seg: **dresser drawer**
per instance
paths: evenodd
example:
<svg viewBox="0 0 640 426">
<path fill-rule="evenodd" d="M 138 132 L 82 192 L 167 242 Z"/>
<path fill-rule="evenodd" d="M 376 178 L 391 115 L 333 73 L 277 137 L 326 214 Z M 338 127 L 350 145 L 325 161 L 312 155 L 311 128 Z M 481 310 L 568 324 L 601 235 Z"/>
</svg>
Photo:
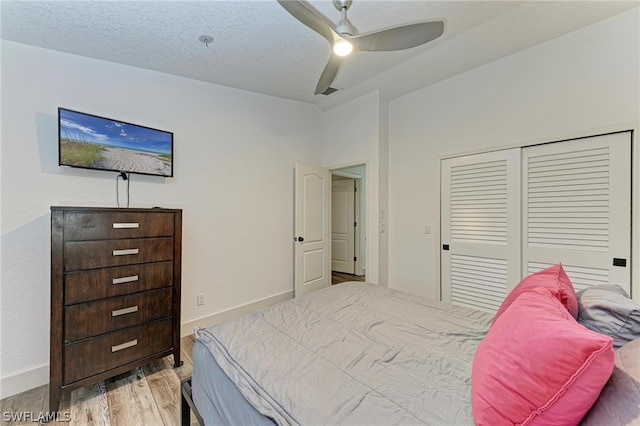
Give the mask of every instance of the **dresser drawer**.
<svg viewBox="0 0 640 426">
<path fill-rule="evenodd" d="M 65 243 L 65 271 L 70 271 L 136 264 L 158 261 L 170 260 L 173 258 L 174 242 L 173 237 L 160 237 L 156 238 L 150 238 L 115 240 L 85 241 L 73 241 Z"/>
<path fill-rule="evenodd" d="M 92 240 L 170 236 L 174 234 L 174 214 L 170 212 L 153 212 L 65 212 L 64 218 L 65 240 Z"/>
<path fill-rule="evenodd" d="M 149 290 L 165 287 L 173 286 L 173 261 L 168 261 L 117 267 L 65 273 L 65 304 L 68 305 Z"/>
<path fill-rule="evenodd" d="M 65 331 L 64 340 L 69 341 L 74 341 L 158 319 L 171 316 L 172 310 L 172 288 L 158 289 L 135 294 L 68 306 L 65 311 Z"/>
<path fill-rule="evenodd" d="M 172 348 L 172 318 L 167 318 L 99 336 L 64 345 L 64 364 L 63 383 L 68 384 L 117 367 Z"/>
</svg>

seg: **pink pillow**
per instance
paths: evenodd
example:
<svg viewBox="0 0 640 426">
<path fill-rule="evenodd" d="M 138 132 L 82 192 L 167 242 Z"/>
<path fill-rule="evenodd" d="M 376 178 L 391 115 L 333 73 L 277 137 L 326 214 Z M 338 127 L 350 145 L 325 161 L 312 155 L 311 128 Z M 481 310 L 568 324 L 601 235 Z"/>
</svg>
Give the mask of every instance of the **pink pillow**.
<svg viewBox="0 0 640 426">
<path fill-rule="evenodd" d="M 579 309 L 576 293 L 561 263 L 548 268 L 525 277 L 517 286 L 513 288 L 502 303 L 493 320 L 494 324 L 499 316 L 523 293 L 531 289 L 542 287 L 546 288 L 564 305 L 574 318 L 577 318 Z"/>
<path fill-rule="evenodd" d="M 594 403 L 613 370 L 615 355 L 610 337 L 591 331 L 576 322 L 551 292 L 544 288 L 537 288 L 521 294 L 493 325 L 477 349 L 473 360 L 471 384 L 471 397 L 473 414 L 478 426 L 511 424 L 526 425 L 576 425 Z"/>
</svg>

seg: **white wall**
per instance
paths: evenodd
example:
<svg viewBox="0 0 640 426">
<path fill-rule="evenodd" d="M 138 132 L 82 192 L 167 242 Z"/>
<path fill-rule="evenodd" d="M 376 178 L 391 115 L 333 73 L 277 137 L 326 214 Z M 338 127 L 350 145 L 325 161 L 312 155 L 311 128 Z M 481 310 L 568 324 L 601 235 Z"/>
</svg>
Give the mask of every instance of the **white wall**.
<svg viewBox="0 0 640 426">
<path fill-rule="evenodd" d="M 251 93 L 154 72 L 2 41 L 2 176 L 1 324 L 0 372 L 2 397 L 48 382 L 49 332 L 50 205 L 115 206 L 116 173 L 64 168 L 57 166 L 57 110 L 59 106 L 174 132 L 174 178 L 131 176 L 131 207 L 165 206 L 183 209 L 182 334 L 191 332 L 194 324 L 206 324 L 217 313 L 267 298 L 290 297 L 293 287 L 292 235 L 293 231 L 293 169 L 296 160 L 322 164 L 321 110 L 310 105 Z M 206 305 L 196 307 L 197 293 L 206 293 Z"/>
<path fill-rule="evenodd" d="M 323 166 L 333 168 L 340 166 L 366 163 L 367 243 L 366 276 L 367 282 L 386 285 L 386 252 L 381 252 L 381 248 L 386 250 L 386 233 L 379 234 L 379 226 L 386 223 L 386 217 L 380 220 L 379 211 L 387 209 L 386 204 L 382 204 L 380 194 L 386 193 L 386 175 L 381 179 L 381 168 L 385 171 L 387 162 L 386 152 L 380 153 L 380 145 L 386 141 L 386 102 L 378 91 L 374 91 L 345 104 L 325 112 L 323 116 L 323 131 L 324 159 Z"/>
<path fill-rule="evenodd" d="M 622 14 L 462 74 L 390 102 L 389 127 L 390 256 L 389 261 L 391 287 L 435 298 L 439 297 L 439 160 L 442 155 L 540 141 L 553 141 L 568 137 L 588 135 L 602 130 L 627 129 L 630 122 L 636 129 L 640 113 L 640 64 L 639 9 L 635 8 Z M 635 231 L 633 242 L 637 254 L 640 243 L 639 233 Z M 633 280 L 636 298 L 640 290 L 637 274 Z M 425 224 L 431 225 L 432 234 L 424 234 Z M 640 258 L 636 255 L 634 262 L 638 266 Z"/>
</svg>

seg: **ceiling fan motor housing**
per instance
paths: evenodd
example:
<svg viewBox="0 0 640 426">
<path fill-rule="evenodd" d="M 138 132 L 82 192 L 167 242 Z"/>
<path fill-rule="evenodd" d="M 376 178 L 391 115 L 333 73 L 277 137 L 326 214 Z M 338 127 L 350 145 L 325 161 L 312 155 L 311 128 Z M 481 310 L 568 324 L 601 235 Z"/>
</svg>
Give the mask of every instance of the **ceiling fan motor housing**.
<svg viewBox="0 0 640 426">
<path fill-rule="evenodd" d="M 345 8 L 348 10 L 350 7 L 353 1 L 354 0 L 333 0 L 333 3 L 337 10 L 342 11 L 344 7 Z"/>
<path fill-rule="evenodd" d="M 352 3 L 352 0 L 333 0 L 334 5 L 341 13 L 341 18 L 337 25 L 336 24 L 335 30 L 338 34 L 345 35 L 354 36 L 358 34 L 357 28 L 351 23 L 347 17 L 347 11 L 350 7 Z"/>
</svg>

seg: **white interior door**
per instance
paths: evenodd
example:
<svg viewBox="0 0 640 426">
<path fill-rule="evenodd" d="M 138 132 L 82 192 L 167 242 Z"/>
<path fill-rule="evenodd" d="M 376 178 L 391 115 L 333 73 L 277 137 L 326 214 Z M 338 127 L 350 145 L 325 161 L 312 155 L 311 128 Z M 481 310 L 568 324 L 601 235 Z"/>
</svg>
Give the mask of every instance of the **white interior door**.
<svg viewBox="0 0 640 426">
<path fill-rule="evenodd" d="M 296 161 L 295 178 L 295 211 L 294 264 L 295 272 L 294 296 L 298 297 L 310 292 L 330 285 L 331 281 L 330 266 L 330 198 L 330 174 L 328 170 Z"/>
<path fill-rule="evenodd" d="M 336 179 L 332 180 L 331 227 L 332 231 L 331 248 L 331 270 L 351 274 L 355 274 L 355 226 L 356 222 L 355 215 L 355 179 L 345 178 Z"/>
<path fill-rule="evenodd" d="M 523 272 L 532 273 L 553 264 L 562 263 L 576 290 L 595 284 L 618 284 L 630 293 L 631 208 L 631 132 L 623 132 L 524 148 L 523 153 Z"/>
<path fill-rule="evenodd" d="M 495 312 L 512 286 L 520 280 L 520 149 L 511 149 L 442 160 L 441 174 L 442 193 L 441 204 L 441 240 L 442 244 L 441 267 L 442 300 L 491 312 Z"/>
</svg>

